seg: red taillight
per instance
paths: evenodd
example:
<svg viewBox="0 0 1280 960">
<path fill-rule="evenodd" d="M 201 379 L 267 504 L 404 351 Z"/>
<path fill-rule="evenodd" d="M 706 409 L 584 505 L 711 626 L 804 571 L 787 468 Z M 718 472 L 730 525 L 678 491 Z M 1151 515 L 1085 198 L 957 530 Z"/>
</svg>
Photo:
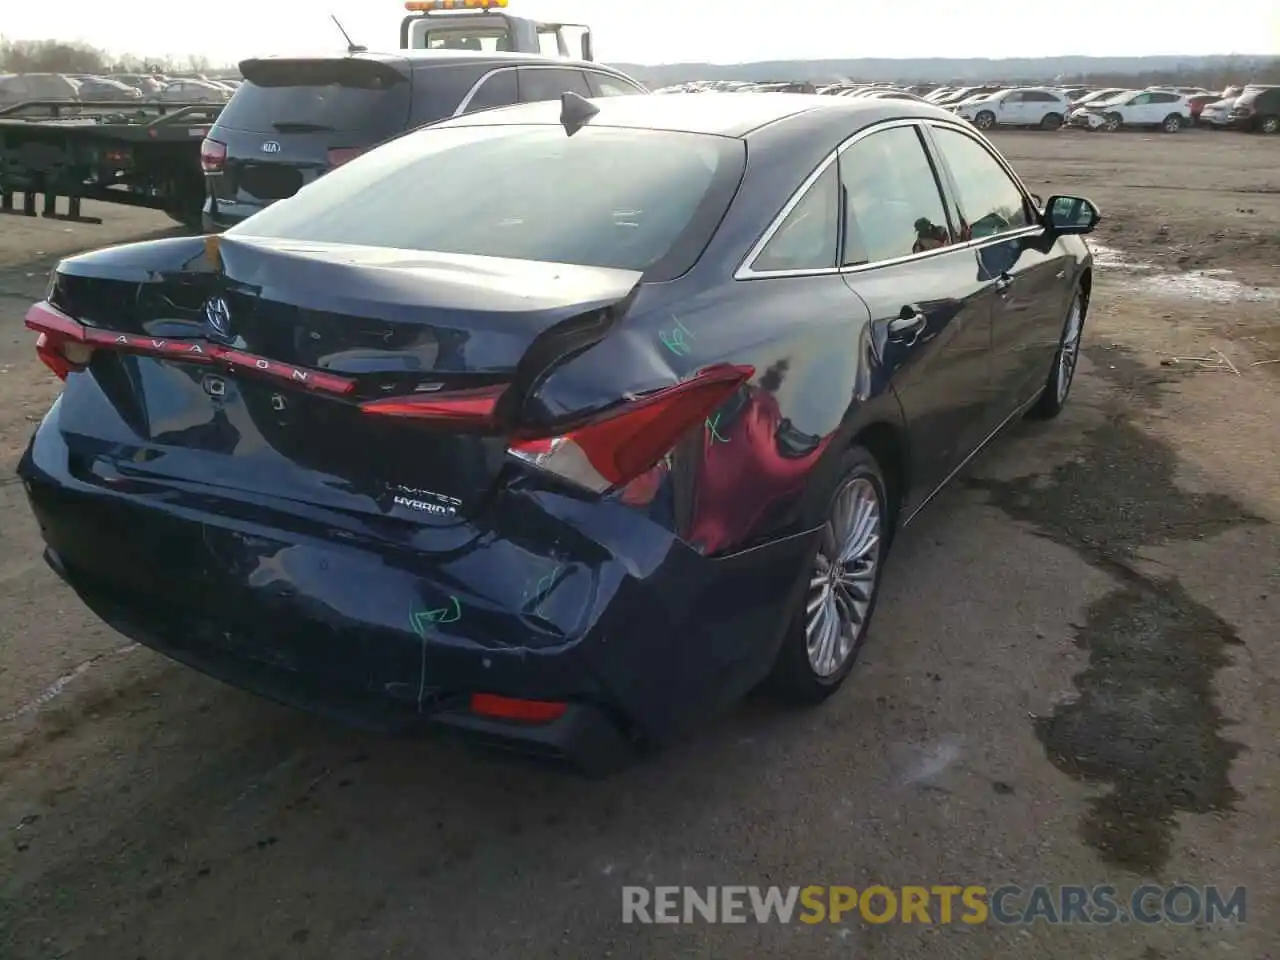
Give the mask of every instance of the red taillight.
<svg viewBox="0 0 1280 960">
<path fill-rule="evenodd" d="M 560 702 L 537 701 L 509 698 L 492 694 L 478 694 L 471 695 L 470 711 L 477 715 L 500 719 L 513 720 L 534 723 L 546 723 L 562 717 L 567 709 L 567 704 Z"/>
<path fill-rule="evenodd" d="M 206 138 L 201 142 L 200 157 L 201 167 L 204 173 L 219 173 L 223 170 L 227 154 L 227 148 L 224 143 L 210 138 Z"/>
<path fill-rule="evenodd" d="M 25 317 L 25 326 L 39 333 L 36 344 L 37 357 L 60 379 L 65 380 L 70 373 L 83 370 L 91 360 L 95 348 L 84 342 L 81 325 L 43 301 L 32 306 Z"/>
<path fill-rule="evenodd" d="M 363 403 L 360 408 L 367 414 L 433 421 L 456 425 L 468 424 L 480 427 L 492 424 L 497 402 L 506 389 L 504 385 L 438 393 L 400 396 Z"/>
<path fill-rule="evenodd" d="M 333 148 L 328 151 L 328 164 L 331 169 L 338 167 L 354 159 L 364 152 L 363 148 Z"/>
<path fill-rule="evenodd" d="M 509 445 L 510 455 L 538 469 L 546 471 L 598 493 L 631 483 L 662 461 L 689 429 L 701 423 L 755 373 L 752 367 L 723 364 L 707 368 L 689 380 L 628 403 L 599 418 L 557 436 L 521 438 Z"/>
</svg>

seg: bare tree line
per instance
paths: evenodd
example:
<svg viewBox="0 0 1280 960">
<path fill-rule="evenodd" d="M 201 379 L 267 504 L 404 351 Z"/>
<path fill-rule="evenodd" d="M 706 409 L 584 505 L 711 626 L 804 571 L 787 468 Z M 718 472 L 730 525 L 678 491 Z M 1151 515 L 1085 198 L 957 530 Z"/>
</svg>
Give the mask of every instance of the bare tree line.
<svg viewBox="0 0 1280 960">
<path fill-rule="evenodd" d="M 207 57 L 195 54 L 179 58 L 169 57 L 112 56 L 104 51 L 86 44 L 49 39 L 45 40 L 10 40 L 0 37 L 0 73 L 52 73 L 101 75 L 111 73 L 169 73 L 179 71 L 202 73 L 216 69 Z"/>
</svg>

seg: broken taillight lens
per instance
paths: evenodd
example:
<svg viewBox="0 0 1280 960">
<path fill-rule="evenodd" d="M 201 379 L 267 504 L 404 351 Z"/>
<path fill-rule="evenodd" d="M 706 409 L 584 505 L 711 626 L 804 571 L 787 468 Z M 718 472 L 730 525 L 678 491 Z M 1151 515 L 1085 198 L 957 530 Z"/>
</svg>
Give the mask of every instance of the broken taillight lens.
<svg viewBox="0 0 1280 960">
<path fill-rule="evenodd" d="M 691 427 L 699 425 L 755 373 L 753 367 L 722 364 L 707 368 L 690 379 L 621 406 L 596 419 L 556 436 L 517 439 L 508 446 L 510 455 L 528 465 L 599 493 L 628 485 L 661 463 Z"/>
<path fill-rule="evenodd" d="M 41 302 L 30 307 L 25 319 L 26 326 L 38 332 L 36 347 L 37 356 L 59 379 L 65 380 L 70 373 L 82 370 L 88 365 L 95 349 L 83 341 L 80 325 L 47 303 Z"/>
</svg>

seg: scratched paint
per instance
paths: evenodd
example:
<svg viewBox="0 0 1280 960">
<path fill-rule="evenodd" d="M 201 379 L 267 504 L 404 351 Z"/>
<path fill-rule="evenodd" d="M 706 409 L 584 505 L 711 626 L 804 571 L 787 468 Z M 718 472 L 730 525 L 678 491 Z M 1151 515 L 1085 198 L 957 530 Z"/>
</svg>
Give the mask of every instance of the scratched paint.
<svg viewBox="0 0 1280 960">
<path fill-rule="evenodd" d="M 527 614 L 533 616 L 541 616 L 545 605 L 555 587 L 562 578 L 563 566 L 557 564 L 538 578 L 528 580 L 522 592 L 521 603 L 522 610 Z"/>
<path fill-rule="evenodd" d="M 413 612 L 410 616 L 410 623 L 416 634 L 422 638 L 426 637 L 430 626 L 455 622 L 461 619 L 462 613 L 461 605 L 456 597 L 450 596 L 447 604 L 440 608 Z"/>
<path fill-rule="evenodd" d="M 723 437 L 719 432 L 719 422 L 721 418 L 721 414 L 717 413 L 712 417 L 707 418 L 706 425 L 711 437 L 713 443 L 725 443 L 729 442 L 727 438 Z"/>
<path fill-rule="evenodd" d="M 428 642 L 428 636 L 431 627 L 460 620 L 462 616 L 462 605 L 456 597 L 450 596 L 448 602 L 442 607 L 421 611 L 410 612 L 410 625 L 420 639 L 420 671 L 417 700 L 418 711 L 422 712 L 426 689 L 426 666 Z"/>
</svg>

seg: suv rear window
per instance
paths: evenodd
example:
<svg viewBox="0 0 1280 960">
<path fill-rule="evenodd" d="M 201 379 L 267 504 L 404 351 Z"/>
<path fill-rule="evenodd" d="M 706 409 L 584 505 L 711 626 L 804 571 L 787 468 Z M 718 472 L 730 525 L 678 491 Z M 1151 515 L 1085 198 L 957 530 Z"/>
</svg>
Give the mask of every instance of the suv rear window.
<svg viewBox="0 0 1280 960">
<path fill-rule="evenodd" d="M 745 165 L 745 145 L 741 140 L 699 134 L 586 126 L 571 137 L 558 125 L 501 125 L 426 128 L 385 144 L 315 182 L 295 197 L 266 209 L 231 231 L 243 235 L 568 263 L 644 271 L 663 277 L 680 275 L 694 263 L 713 234 L 738 187 Z"/>
<path fill-rule="evenodd" d="M 247 61 L 240 65 L 245 79 L 218 118 L 218 124 L 224 128 L 269 133 L 340 131 L 359 131 L 376 134 L 397 132 L 407 124 L 412 90 L 407 77 L 385 63 L 355 59 L 323 60 L 274 60 Z"/>
</svg>

